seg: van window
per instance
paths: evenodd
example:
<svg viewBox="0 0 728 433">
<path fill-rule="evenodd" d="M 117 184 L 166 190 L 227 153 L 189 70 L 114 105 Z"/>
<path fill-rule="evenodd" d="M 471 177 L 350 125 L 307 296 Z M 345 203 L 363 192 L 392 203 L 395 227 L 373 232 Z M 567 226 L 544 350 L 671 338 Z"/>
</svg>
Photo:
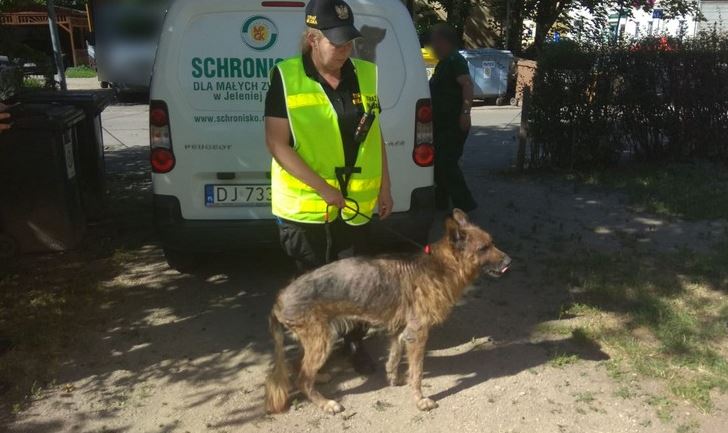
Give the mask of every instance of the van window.
<svg viewBox="0 0 728 433">
<path fill-rule="evenodd" d="M 380 75 L 379 82 L 379 98 L 382 109 L 389 109 L 396 105 L 404 88 L 406 72 L 403 56 L 397 36 L 391 23 L 385 18 L 361 14 L 357 14 L 356 19 L 356 24 L 364 37 L 355 43 L 354 57 L 360 58 L 377 63 Z"/>
</svg>

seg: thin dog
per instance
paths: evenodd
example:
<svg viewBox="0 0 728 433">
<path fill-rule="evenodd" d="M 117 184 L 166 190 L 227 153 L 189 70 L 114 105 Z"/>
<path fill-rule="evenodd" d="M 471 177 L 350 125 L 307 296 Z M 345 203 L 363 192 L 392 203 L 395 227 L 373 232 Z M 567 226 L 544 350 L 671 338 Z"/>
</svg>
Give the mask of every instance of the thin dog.
<svg viewBox="0 0 728 433">
<path fill-rule="evenodd" d="M 403 385 L 399 366 L 405 346 L 409 365 L 408 380 L 413 390 L 417 407 L 424 411 L 436 408 L 438 404 L 422 395 L 421 384 L 426 343 L 431 328 L 445 321 L 466 287 L 483 271 L 495 276 L 504 275 L 512 260 L 495 246 L 489 234 L 470 222 L 466 214 L 456 209 L 445 223 L 446 232 L 443 238 L 432 246 L 429 254 L 392 255 L 369 258 L 352 258 L 335 262 L 303 275 L 280 292 L 270 315 L 270 329 L 275 345 L 274 365 L 266 381 L 266 410 L 270 413 L 279 413 L 287 410 L 290 385 L 289 372 L 285 358 L 284 335 L 286 327 L 297 337 L 303 349 L 303 357 L 297 384 L 300 390 L 315 404 L 327 413 L 334 414 L 345 410 L 338 402 L 325 398 L 314 387 L 317 373 L 329 356 L 333 342 L 334 330 L 354 321 L 363 321 L 386 330 L 390 337 L 390 352 L 386 367 L 388 381 L 393 386 Z"/>
</svg>

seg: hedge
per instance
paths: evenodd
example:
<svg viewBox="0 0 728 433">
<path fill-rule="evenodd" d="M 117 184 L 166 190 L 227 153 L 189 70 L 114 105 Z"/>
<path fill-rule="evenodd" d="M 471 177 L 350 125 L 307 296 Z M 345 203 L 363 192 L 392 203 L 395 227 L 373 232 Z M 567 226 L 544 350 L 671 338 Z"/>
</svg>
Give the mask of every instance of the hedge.
<svg viewBox="0 0 728 433">
<path fill-rule="evenodd" d="M 614 46 L 586 46 L 567 41 L 547 45 L 539 59 L 538 71 L 534 82 L 528 121 L 531 141 L 530 166 L 569 169 L 589 169 L 613 165 L 625 157 L 646 161 L 710 159 L 728 161 L 728 37 L 714 34 L 706 34 L 684 41 L 661 38 L 650 38 Z"/>
</svg>

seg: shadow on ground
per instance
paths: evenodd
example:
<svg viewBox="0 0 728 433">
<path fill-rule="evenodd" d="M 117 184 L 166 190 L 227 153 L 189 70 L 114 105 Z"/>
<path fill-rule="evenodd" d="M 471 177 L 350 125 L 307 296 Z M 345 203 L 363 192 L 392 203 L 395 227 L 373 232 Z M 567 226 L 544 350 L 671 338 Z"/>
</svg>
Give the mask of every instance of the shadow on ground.
<svg viewBox="0 0 728 433">
<path fill-rule="evenodd" d="M 21 431 L 90 431 L 113 421 L 106 431 L 137 431 L 137 419 L 118 419 L 128 414 L 129 408 L 155 404 L 159 413 L 182 413 L 198 408 L 220 412 L 208 423 L 214 427 L 243 425 L 261 419 L 262 383 L 271 349 L 267 332 L 267 315 L 276 291 L 293 277 L 293 267 L 277 250 L 208 256 L 196 275 L 182 275 L 167 268 L 152 227 L 150 182 L 147 172 L 148 151 L 144 148 L 129 148 L 108 154 L 109 190 L 108 217 L 92 224 L 86 245 L 80 251 L 59 255 L 27 257 L 2 267 L 3 309 L 11 318 L 0 321 L 2 332 L 13 343 L 2 357 L 15 363 L 0 378 L 8 383 L 6 397 L 32 404 L 19 423 Z M 648 224 L 619 207 L 618 199 L 590 191 L 573 191 L 570 186 L 556 183 L 536 184 L 525 179 L 497 177 L 491 171 L 509 166 L 515 154 L 512 127 L 476 127 L 463 164 L 481 208 L 472 217 L 494 234 L 499 246 L 515 259 L 512 275 L 500 281 L 480 281 L 468 304 L 455 310 L 451 319 L 441 328 L 433 332 L 425 362 L 426 378 L 456 376 L 453 386 L 435 391 L 433 398 L 442 400 L 486 381 L 541 366 L 560 353 L 574 353 L 586 360 L 607 359 L 598 346 L 585 348 L 568 339 L 538 342 L 530 337 L 538 323 L 558 318 L 562 306 L 572 299 L 564 286 L 543 281 L 544 257 L 562 254 L 581 246 L 594 249 L 620 248 L 620 233 L 643 233 L 648 242 L 657 243 L 660 234 L 672 234 L 674 244 L 688 238 L 692 228 L 678 223 Z M 381 372 L 347 393 L 369 393 L 386 386 Z M 31 410 L 44 402 L 67 415 L 54 420 Z M 384 338 L 375 338 L 369 343 L 377 357 L 384 357 Z M 21 363 L 38 352 L 46 368 Z M 4 405 L 2 422 L 11 422 L 16 416 L 11 405 Z M 173 431 L 175 423 L 160 424 L 156 431 Z M 84 405 L 69 397 L 82 393 Z M 29 391 L 38 385 L 47 387 L 48 391 Z M 334 393 L 336 383 L 321 388 Z M 352 377 L 347 370 L 341 378 Z"/>
</svg>

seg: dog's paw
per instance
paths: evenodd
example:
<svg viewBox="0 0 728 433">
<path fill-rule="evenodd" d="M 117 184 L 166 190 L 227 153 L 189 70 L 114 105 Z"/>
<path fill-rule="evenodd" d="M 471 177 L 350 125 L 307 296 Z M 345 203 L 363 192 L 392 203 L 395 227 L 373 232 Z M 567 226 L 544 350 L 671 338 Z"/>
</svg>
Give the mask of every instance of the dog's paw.
<svg viewBox="0 0 728 433">
<path fill-rule="evenodd" d="M 406 385 L 407 381 L 405 377 L 402 375 L 388 375 L 388 382 L 390 386 L 394 387 L 398 387 Z"/>
<path fill-rule="evenodd" d="M 331 400 L 330 400 L 324 404 L 322 408 L 327 414 L 334 415 L 336 414 L 344 411 L 344 408 L 340 404 L 335 401 Z"/>
<path fill-rule="evenodd" d="M 438 404 L 434 401 L 428 398 L 421 398 L 417 403 L 417 408 L 422 411 L 429 411 L 434 409 L 438 407 Z"/>
</svg>

